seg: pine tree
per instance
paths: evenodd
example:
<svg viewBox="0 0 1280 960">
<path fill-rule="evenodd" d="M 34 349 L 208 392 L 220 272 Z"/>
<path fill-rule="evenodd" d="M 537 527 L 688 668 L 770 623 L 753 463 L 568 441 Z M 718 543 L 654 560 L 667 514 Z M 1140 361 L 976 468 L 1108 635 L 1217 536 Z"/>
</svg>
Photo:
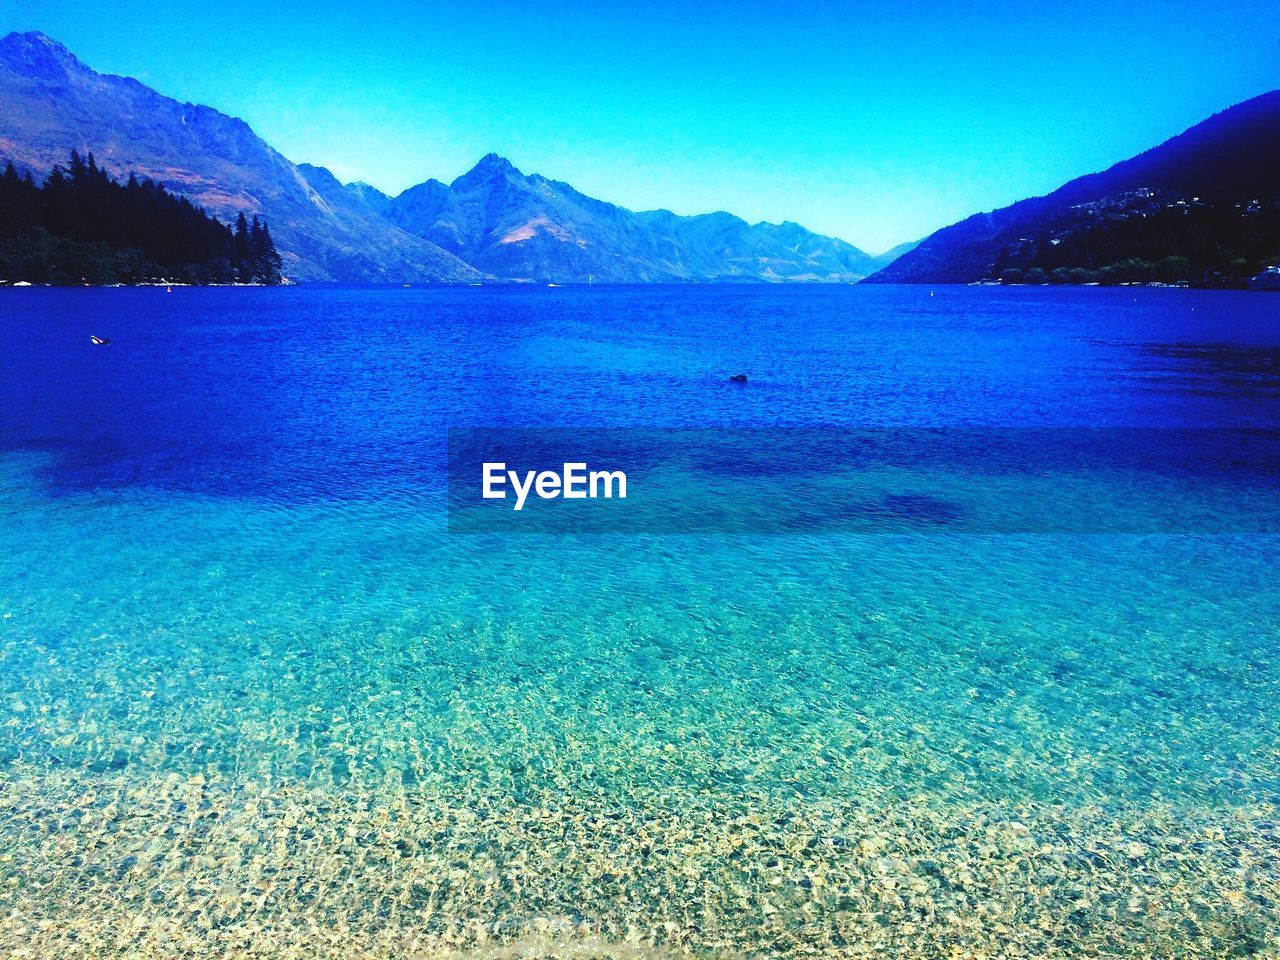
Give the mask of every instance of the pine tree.
<svg viewBox="0 0 1280 960">
<path fill-rule="evenodd" d="M 279 284 L 282 280 L 282 258 L 277 251 L 266 221 L 263 220 L 261 235 L 262 251 L 258 275 L 259 281 L 268 284 Z"/>
<path fill-rule="evenodd" d="M 239 282 L 245 283 L 250 282 L 252 253 L 248 224 L 245 216 L 242 211 L 237 218 L 234 239 L 234 264 Z"/>
<path fill-rule="evenodd" d="M 255 214 L 252 219 L 250 227 L 249 252 L 250 259 L 255 266 L 254 271 L 256 274 L 256 265 L 263 252 L 262 227 L 259 217 Z"/>
</svg>

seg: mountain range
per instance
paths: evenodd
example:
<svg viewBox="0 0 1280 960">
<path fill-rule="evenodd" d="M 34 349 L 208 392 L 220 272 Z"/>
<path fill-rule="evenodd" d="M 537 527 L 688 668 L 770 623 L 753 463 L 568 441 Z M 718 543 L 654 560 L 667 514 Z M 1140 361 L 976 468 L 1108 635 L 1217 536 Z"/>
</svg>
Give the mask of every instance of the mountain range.
<svg viewBox="0 0 1280 960">
<path fill-rule="evenodd" d="M 371 194 L 372 189 L 361 183 L 348 187 L 396 226 L 434 243 L 489 274 L 502 277 L 641 282 L 743 280 L 848 282 L 874 272 L 883 262 L 840 240 L 815 234 L 794 223 L 752 224 L 725 212 L 683 217 L 664 210 L 637 213 L 584 195 L 565 183 L 523 173 L 502 157 L 492 153 L 449 185 L 430 179 L 393 198 Z"/>
<path fill-rule="evenodd" d="M 1229 108 L 1151 150 L 1041 196 L 976 215 L 877 257 L 791 222 L 751 224 L 726 212 L 683 217 L 666 210 L 637 212 L 581 194 L 567 183 L 524 172 L 494 153 L 448 184 L 431 178 L 392 197 L 365 183 L 343 184 L 326 168 L 291 161 L 263 141 L 246 123 L 216 110 L 167 98 L 133 79 L 96 73 L 56 42 L 37 32 L 0 38 L 0 159 L 41 179 L 74 148 L 122 180 L 133 174 L 160 182 L 227 222 L 242 213 L 267 219 L 291 279 L 384 282 L 518 280 L 532 281 L 673 282 L 759 281 L 963 283 L 995 279 L 1066 282 L 1240 278 L 1280 257 L 1280 90 Z"/>
<path fill-rule="evenodd" d="M 101 166 L 121 179 L 133 174 L 160 182 L 227 222 L 242 212 L 268 220 L 289 277 L 302 280 L 377 281 L 475 281 L 485 279 L 640 282 L 687 281 L 857 281 L 887 263 L 835 238 L 818 235 L 793 223 L 749 223 L 726 212 L 683 217 L 664 210 L 639 213 L 583 195 L 568 184 L 521 172 L 494 153 L 448 185 L 431 179 L 391 198 L 365 183 L 343 184 L 324 167 L 293 163 L 261 139 L 246 123 L 207 107 L 169 99 L 133 79 L 96 73 L 61 45 L 39 33 L 13 33 L 0 40 L 0 160 L 41 178 L 72 149 L 95 156 Z"/>
<path fill-rule="evenodd" d="M 392 227 L 340 190 L 322 195 L 299 168 L 259 138 L 246 123 L 212 109 L 166 98 L 133 79 L 99 74 L 84 65 L 62 46 L 39 33 L 12 34 L 0 40 L 0 159 L 42 177 L 72 149 L 94 154 L 103 167 L 122 179 L 132 173 L 163 183 L 227 222 L 240 213 L 267 217 L 282 255 L 285 275 L 306 280 L 471 280 L 481 276 L 478 271 L 432 244 Z"/>
<path fill-rule="evenodd" d="M 1088 277 L 1119 267 L 1132 270 L 1135 262 L 1165 260 L 1192 280 L 1210 274 L 1239 276 L 1280 258 L 1280 90 L 1232 106 L 1160 145 L 1102 171 L 1073 180 L 1050 193 L 969 218 L 935 232 L 864 282 L 913 283 L 965 283 L 1034 271 L 1048 277 L 1055 269 Z"/>
</svg>

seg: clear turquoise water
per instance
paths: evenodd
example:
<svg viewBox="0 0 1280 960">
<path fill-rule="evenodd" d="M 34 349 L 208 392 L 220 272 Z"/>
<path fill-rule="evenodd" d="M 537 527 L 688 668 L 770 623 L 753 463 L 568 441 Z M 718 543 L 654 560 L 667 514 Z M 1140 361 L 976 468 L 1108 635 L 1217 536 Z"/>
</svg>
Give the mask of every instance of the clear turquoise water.
<svg viewBox="0 0 1280 960">
<path fill-rule="evenodd" d="M 445 429 L 460 426 L 1008 426 L 1273 427 L 1280 423 L 1280 304 L 1253 295 L 1164 290 L 855 289 L 373 289 L 4 291 L 0 396 L 0 947 L 29 956 L 329 955 L 872 956 L 1274 956 L 1280 907 L 1279 536 L 1233 532 L 1232 511 L 1272 517 L 1275 489 L 1201 471 L 1082 478 L 1120 510 L 1158 490 L 1176 503 L 1209 503 L 1224 531 L 1007 535 L 955 533 L 935 521 L 883 534 L 563 536 L 448 533 L 442 471 Z M 953 464 L 934 478 L 943 495 L 976 482 Z M 723 382 L 740 369 L 752 373 L 746 390 Z"/>
</svg>

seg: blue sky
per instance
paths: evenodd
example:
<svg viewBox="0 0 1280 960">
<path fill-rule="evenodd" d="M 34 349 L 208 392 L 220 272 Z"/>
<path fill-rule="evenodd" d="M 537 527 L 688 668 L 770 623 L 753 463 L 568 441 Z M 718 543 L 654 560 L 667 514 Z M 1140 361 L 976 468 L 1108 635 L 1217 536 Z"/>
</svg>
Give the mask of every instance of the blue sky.
<svg viewBox="0 0 1280 960">
<path fill-rule="evenodd" d="M 328 165 L 342 180 L 363 179 L 393 194 L 430 176 L 449 181 L 492 150 L 524 169 L 567 181 L 586 193 L 640 210 L 663 205 L 681 214 L 726 209 L 752 220 L 793 220 L 876 252 L 968 215 L 1041 192 L 1149 147 L 1232 103 L 1280 86 L 1280 51 L 1273 3 L 1133 2 L 817 2 L 516 2 L 258 2 L 1 0 L 0 31 L 39 29 L 101 71 L 132 75 L 170 96 L 211 105 L 244 119 L 290 159 Z"/>
</svg>

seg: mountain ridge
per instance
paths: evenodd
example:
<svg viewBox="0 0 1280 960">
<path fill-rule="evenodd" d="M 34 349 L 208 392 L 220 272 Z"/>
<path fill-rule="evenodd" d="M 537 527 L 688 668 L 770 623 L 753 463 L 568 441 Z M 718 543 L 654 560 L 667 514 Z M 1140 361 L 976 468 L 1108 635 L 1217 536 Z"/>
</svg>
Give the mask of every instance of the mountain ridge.
<svg viewBox="0 0 1280 960">
<path fill-rule="evenodd" d="M 573 185 L 537 174 L 524 174 L 506 158 L 491 152 L 448 185 L 432 178 L 389 199 L 384 214 L 393 224 L 430 240 L 488 273 L 514 278 L 570 282 L 591 279 L 622 282 L 797 281 L 851 282 L 871 272 L 877 265 L 875 258 L 842 240 L 813 233 L 793 222 L 752 224 L 726 211 L 682 217 L 665 210 L 637 212 L 581 193 Z"/>
<path fill-rule="evenodd" d="M 212 108 L 167 98 L 134 79 L 95 72 L 64 47 L 42 34 L 33 32 L 0 37 L 0 163 L 11 160 L 19 168 L 41 178 L 72 149 L 93 154 L 104 168 L 122 179 L 133 173 L 165 184 L 226 222 L 243 213 L 268 219 L 291 277 L 312 280 L 475 280 L 482 274 L 426 241 L 400 231 L 369 213 L 344 192 L 318 192 L 308 175 L 255 134 L 247 123 Z"/>
<path fill-rule="evenodd" d="M 1089 256 L 1100 245 L 1114 257 L 1127 251 L 1132 256 L 1159 242 L 1179 258 L 1190 252 L 1211 261 L 1214 246 L 1225 247 L 1216 237 L 1187 237 L 1165 242 L 1136 227 L 1169 204 L 1179 211 L 1196 203 L 1221 207 L 1280 196 L 1280 94 L 1279 90 L 1259 95 L 1218 112 L 1161 143 L 1101 171 L 1077 177 L 1049 193 L 969 217 L 941 229 L 863 282 L 918 283 L 972 282 L 993 278 L 1001 265 L 1054 263 L 1047 247 L 1059 247 L 1068 239 L 1079 256 Z M 1234 231 L 1237 227 L 1220 208 L 1212 218 L 1204 215 L 1200 233 Z M 1127 220 L 1128 244 L 1116 240 L 1121 220 Z M 1146 202 L 1163 192 L 1167 194 L 1155 205 Z M 1217 259 L 1228 258 L 1231 250 L 1224 247 Z M 1092 205 L 1096 210 L 1074 211 Z"/>
<path fill-rule="evenodd" d="M 448 185 L 430 178 L 392 198 L 365 183 L 342 184 L 324 167 L 289 160 L 258 136 L 246 122 L 209 107 L 168 98 L 133 78 L 95 72 L 57 41 L 35 32 L 0 37 L 0 158 L 41 178 L 72 149 L 95 156 L 105 169 L 122 178 L 134 173 L 160 182 L 222 219 L 258 215 L 269 221 L 289 277 L 306 280 L 395 281 L 504 279 L 567 281 L 594 279 L 623 282 L 738 281 L 855 281 L 878 266 L 876 259 L 841 240 L 816 234 L 790 222 L 752 224 L 724 212 L 682 218 L 664 211 L 637 212 L 582 194 L 568 183 L 521 172 L 507 159 L 492 152 Z"/>
</svg>

